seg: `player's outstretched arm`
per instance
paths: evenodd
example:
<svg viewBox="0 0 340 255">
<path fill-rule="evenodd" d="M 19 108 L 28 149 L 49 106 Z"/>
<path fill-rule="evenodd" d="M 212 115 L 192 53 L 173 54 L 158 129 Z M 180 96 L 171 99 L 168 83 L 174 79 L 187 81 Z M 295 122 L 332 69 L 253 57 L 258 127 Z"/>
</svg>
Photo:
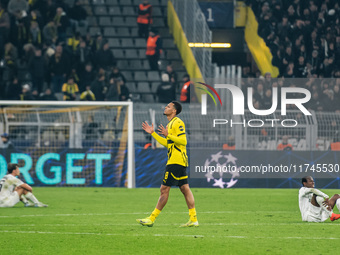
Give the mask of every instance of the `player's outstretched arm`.
<svg viewBox="0 0 340 255">
<path fill-rule="evenodd" d="M 147 122 L 143 122 L 142 125 L 143 130 L 152 135 L 156 140 L 158 142 L 165 147 L 167 147 L 167 143 L 166 139 L 158 135 L 154 130 L 154 125 L 150 126 Z"/>
<path fill-rule="evenodd" d="M 153 123 L 151 127 L 146 121 L 142 123 L 142 126 L 143 130 L 150 134 L 152 134 L 154 131 L 154 125 Z"/>
<path fill-rule="evenodd" d="M 165 137 L 169 136 L 168 135 L 168 132 L 166 128 L 161 124 L 160 124 L 158 128 L 159 133 L 163 135 Z"/>
</svg>

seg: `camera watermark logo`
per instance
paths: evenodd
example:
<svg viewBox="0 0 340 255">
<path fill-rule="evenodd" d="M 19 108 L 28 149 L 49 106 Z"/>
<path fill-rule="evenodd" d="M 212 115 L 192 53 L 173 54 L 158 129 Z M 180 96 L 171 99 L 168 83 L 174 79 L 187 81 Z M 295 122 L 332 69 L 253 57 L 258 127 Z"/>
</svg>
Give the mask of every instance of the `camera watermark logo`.
<svg viewBox="0 0 340 255">
<path fill-rule="evenodd" d="M 201 113 L 202 115 L 206 115 L 207 113 L 207 94 L 211 97 L 214 102 L 215 106 L 217 105 L 216 101 L 214 97 L 207 89 L 199 87 L 196 87 L 199 89 L 207 93 L 205 94 L 201 93 Z M 217 97 L 222 107 L 222 101 L 219 95 L 215 89 L 211 86 L 207 84 L 200 82 L 196 82 L 198 83 L 204 86 L 205 86 L 211 90 Z"/>
<path fill-rule="evenodd" d="M 303 88 L 291 87 L 281 88 L 281 115 L 286 115 L 287 105 L 295 105 L 303 114 L 307 116 L 312 114 L 307 110 L 303 104 L 308 102 L 311 98 L 311 94 L 309 90 Z M 244 105 L 245 98 L 243 93 L 241 89 L 235 85 L 227 84 L 215 84 L 215 88 L 227 89 L 231 92 L 233 100 L 233 115 L 244 115 Z M 272 105 L 270 109 L 263 110 L 255 109 L 253 102 L 253 88 L 248 86 L 247 91 L 247 103 L 249 111 L 255 115 L 264 116 L 269 115 L 273 113 L 277 110 L 278 102 L 278 88 L 273 86 L 272 91 Z M 202 94 L 201 99 L 202 115 L 207 115 L 207 94 Z M 204 83 L 198 83 L 208 87 L 216 94 L 222 106 L 222 102 L 219 95 L 213 87 Z M 287 95 L 290 94 L 298 94 L 304 94 L 304 98 L 288 98 Z M 216 102 L 210 92 L 205 89 L 198 87 L 200 89 L 208 93 L 213 99 L 216 106 Z"/>
</svg>

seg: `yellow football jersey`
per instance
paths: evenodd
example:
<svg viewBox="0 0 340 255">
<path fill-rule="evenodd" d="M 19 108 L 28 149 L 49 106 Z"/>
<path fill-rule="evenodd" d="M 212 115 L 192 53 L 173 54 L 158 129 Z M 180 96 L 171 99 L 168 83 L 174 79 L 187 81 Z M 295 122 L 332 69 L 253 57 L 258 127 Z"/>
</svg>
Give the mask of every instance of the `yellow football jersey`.
<svg viewBox="0 0 340 255">
<path fill-rule="evenodd" d="M 172 164 L 176 164 L 181 165 L 187 167 L 188 165 L 188 160 L 186 147 L 187 143 L 185 128 L 184 122 L 178 117 L 174 117 L 167 125 L 168 136 L 165 138 L 162 137 L 155 132 L 151 135 L 161 144 L 168 149 L 168 158 L 167 165 Z"/>
</svg>

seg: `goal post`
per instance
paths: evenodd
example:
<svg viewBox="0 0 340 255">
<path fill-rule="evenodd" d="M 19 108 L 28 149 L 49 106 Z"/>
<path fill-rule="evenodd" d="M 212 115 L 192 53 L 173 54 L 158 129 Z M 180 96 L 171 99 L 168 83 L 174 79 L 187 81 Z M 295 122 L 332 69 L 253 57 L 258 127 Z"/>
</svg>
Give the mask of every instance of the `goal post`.
<svg viewBox="0 0 340 255">
<path fill-rule="evenodd" d="M 11 147 L 4 143 L 0 154 L 1 176 L 5 173 L 6 162 L 18 162 L 21 166 L 22 175 L 27 183 L 45 186 L 51 185 L 56 186 L 87 186 L 120 187 L 135 188 L 134 136 L 133 117 L 133 102 L 92 102 L 70 101 L 1 101 L 0 124 L 0 132 L 8 135 Z"/>
</svg>

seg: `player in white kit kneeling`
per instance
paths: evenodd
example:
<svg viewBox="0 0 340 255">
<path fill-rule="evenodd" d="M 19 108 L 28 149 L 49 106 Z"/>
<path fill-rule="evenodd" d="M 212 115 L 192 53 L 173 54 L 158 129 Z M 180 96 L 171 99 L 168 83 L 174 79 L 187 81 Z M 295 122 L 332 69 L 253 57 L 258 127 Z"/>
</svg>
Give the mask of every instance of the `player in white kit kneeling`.
<svg viewBox="0 0 340 255">
<path fill-rule="evenodd" d="M 299 193 L 299 205 L 302 218 L 303 221 L 312 222 L 322 222 L 330 218 L 331 222 L 340 218 L 340 214 L 333 213 L 333 209 L 336 204 L 339 210 L 340 204 L 340 195 L 336 194 L 331 198 L 326 194 L 315 188 L 315 183 L 313 177 L 307 176 L 302 178 L 302 183 L 303 187 L 300 188 Z"/>
<path fill-rule="evenodd" d="M 7 168 L 8 174 L 3 177 L 0 181 L 0 207 L 12 207 L 17 204 L 21 200 L 25 205 L 25 207 L 31 206 L 38 207 L 46 207 L 48 206 L 38 201 L 36 197 L 32 194 L 32 189 L 33 188 L 16 177 L 20 175 L 20 171 L 18 165 L 18 164 L 9 163 Z M 30 200 L 31 202 L 27 201 Z"/>
</svg>

